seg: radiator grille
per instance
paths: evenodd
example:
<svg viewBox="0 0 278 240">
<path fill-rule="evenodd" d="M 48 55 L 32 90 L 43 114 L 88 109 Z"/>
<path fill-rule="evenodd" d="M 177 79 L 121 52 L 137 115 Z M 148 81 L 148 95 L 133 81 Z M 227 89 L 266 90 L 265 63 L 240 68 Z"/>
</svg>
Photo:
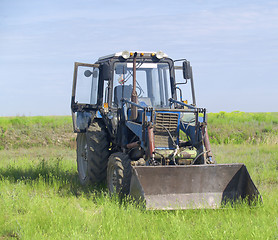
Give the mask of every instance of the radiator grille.
<svg viewBox="0 0 278 240">
<path fill-rule="evenodd" d="M 173 142 L 167 131 L 168 130 L 176 143 L 178 134 L 177 130 L 179 115 L 178 113 L 173 113 L 157 112 L 156 114 L 154 127 L 155 147 L 172 148 L 174 147 Z"/>
</svg>

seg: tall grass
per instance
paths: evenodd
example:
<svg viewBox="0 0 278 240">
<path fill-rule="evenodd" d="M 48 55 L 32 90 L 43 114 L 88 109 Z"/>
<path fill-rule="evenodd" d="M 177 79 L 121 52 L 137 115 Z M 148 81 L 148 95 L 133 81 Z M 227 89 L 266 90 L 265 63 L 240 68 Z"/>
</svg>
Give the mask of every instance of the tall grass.
<svg viewBox="0 0 278 240">
<path fill-rule="evenodd" d="M 262 143 L 277 144 L 278 142 L 278 113 L 249 113 L 241 112 L 235 111 L 237 112 L 226 113 L 228 112 L 210 113 L 208 116 L 208 122 L 209 134 L 211 143 L 220 144 L 240 144 L 245 143 L 258 144 Z"/>
<path fill-rule="evenodd" d="M 278 148 L 277 139 L 278 113 L 244 113 L 238 112 L 228 113 L 222 112 L 209 114 L 208 122 L 213 152 L 218 163 L 227 163 L 240 162 L 245 163 L 250 174 L 263 197 L 263 205 L 252 208 L 244 204 L 236 207 L 214 210 L 158 211 L 146 211 L 130 203 L 121 203 L 115 196 L 111 199 L 108 195 L 106 188 L 83 187 L 79 183 L 76 167 L 74 142 L 75 136 L 72 132 L 71 117 L 20 117 L 0 118 L 0 239 L 152 239 L 278 239 Z"/>
<path fill-rule="evenodd" d="M 47 116 L 43 117 L 39 116 L 37 117 L 0 117 L 0 149 L 27 148 L 38 146 L 63 146 L 75 148 L 75 135 L 72 129 L 71 116 Z M 249 143 L 256 144 L 267 143 L 274 144 L 278 143 L 278 113 L 255 113 L 233 112 L 231 113 L 222 112 L 218 113 L 209 113 L 208 118 L 208 129 L 211 143 L 218 144 L 236 144 Z"/>
<path fill-rule="evenodd" d="M 217 162 L 244 162 L 247 166 L 249 171 L 263 198 L 263 205 L 251 208 L 245 204 L 232 208 L 213 210 L 146 211 L 130 203 L 120 203 L 116 197 L 110 199 L 105 188 L 93 188 L 80 186 L 76 169 L 75 150 L 62 147 L 50 147 L 0 151 L 0 239 L 100 239 L 274 239 L 278 237 L 277 225 L 278 208 L 277 166 L 278 161 L 278 145 L 246 145 L 242 146 L 236 145 L 212 145 Z"/>
<path fill-rule="evenodd" d="M 46 146 L 50 145 L 67 146 L 74 146 L 74 142 L 75 137 L 72 131 L 72 127 L 71 118 L 68 116 L 39 116 L 35 117 L 0 117 L 0 149 L 22 148 L 27 148 L 37 146 Z"/>
</svg>

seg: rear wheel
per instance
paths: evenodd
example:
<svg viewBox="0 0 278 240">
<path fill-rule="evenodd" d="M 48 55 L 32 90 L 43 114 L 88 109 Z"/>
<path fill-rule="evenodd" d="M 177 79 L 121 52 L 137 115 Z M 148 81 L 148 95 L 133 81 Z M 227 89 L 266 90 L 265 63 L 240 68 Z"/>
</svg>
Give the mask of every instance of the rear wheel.
<svg viewBox="0 0 278 240">
<path fill-rule="evenodd" d="M 77 163 L 79 178 L 82 185 L 99 183 L 105 180 L 106 176 L 106 172 L 108 159 L 109 155 L 109 143 L 107 131 L 104 124 L 101 120 L 94 120 L 90 125 L 86 133 L 78 133 L 77 138 Z"/>
<path fill-rule="evenodd" d="M 123 196 L 129 194 L 130 189 L 131 171 L 131 167 L 130 160 L 128 155 L 121 152 L 116 152 L 118 153 L 111 154 L 109 158 L 107 169 L 107 183 L 108 189 L 111 194 L 115 193 L 119 194 Z"/>
</svg>

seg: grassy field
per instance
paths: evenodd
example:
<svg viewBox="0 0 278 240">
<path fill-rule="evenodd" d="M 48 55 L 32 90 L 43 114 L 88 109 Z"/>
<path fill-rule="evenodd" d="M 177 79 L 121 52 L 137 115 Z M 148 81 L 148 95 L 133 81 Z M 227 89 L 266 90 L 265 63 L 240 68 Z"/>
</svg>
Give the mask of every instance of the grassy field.
<svg viewBox="0 0 278 240">
<path fill-rule="evenodd" d="M 258 144 L 262 143 L 271 144 L 278 144 L 278 113 L 255 113 L 233 112 L 229 113 L 223 112 L 217 113 L 210 113 L 208 117 L 209 132 L 210 134 L 211 142 L 217 144 L 240 144 L 245 143 Z"/>
<path fill-rule="evenodd" d="M 75 135 L 73 134 L 71 118 L 70 116 L 46 116 L 26 117 L 0 117 L 0 150 L 4 149 L 8 149 L 27 148 L 41 146 L 58 146 L 73 147 L 75 143 Z"/>
<path fill-rule="evenodd" d="M 57 116 L 39 117 L 0 117 L 0 150 L 5 149 L 28 148 L 42 146 L 54 146 L 75 147 L 75 135 L 72 131 L 72 124 L 70 116 Z M 231 113 L 222 112 L 218 113 L 210 113 L 208 116 L 208 126 L 211 143 L 216 144 L 243 144 L 241 143 L 259 144 L 263 143 L 270 144 L 278 144 L 278 113 L 253 113 L 233 112 Z"/>
<path fill-rule="evenodd" d="M 265 141 L 237 141 L 227 144 L 224 140 L 230 132 L 224 133 L 220 136 L 221 141 L 212 143 L 212 147 L 217 163 L 224 163 L 241 162 L 245 163 L 252 178 L 263 197 L 263 205 L 251 208 L 243 204 L 234 208 L 229 208 L 214 210 L 158 211 L 146 211 L 137 207 L 130 203 L 121 204 L 116 197 L 110 198 L 105 188 L 93 188 L 80 186 L 76 168 L 74 142 L 69 117 L 60 117 L 53 121 L 51 117 L 44 121 L 43 117 L 24 119 L 25 123 L 17 123 L 11 124 L 11 118 L 4 120 L 0 118 L 0 124 L 2 131 L 2 148 L 0 155 L 0 239 L 135 239 L 278 239 L 278 143 L 270 139 L 277 139 L 277 114 L 270 114 L 271 121 L 259 119 L 249 123 L 232 120 L 228 113 L 224 113 L 225 117 L 220 120 L 217 114 L 209 117 L 211 122 L 214 118 L 219 123 L 210 123 L 211 134 L 216 131 L 214 127 L 218 124 L 219 128 L 229 125 L 234 121 L 235 125 L 233 131 L 240 131 L 245 127 L 259 126 L 258 136 Z M 48 143 L 42 141 L 35 145 L 35 138 L 43 137 L 43 132 L 48 133 L 50 139 Z M 271 126 L 268 137 L 259 135 L 266 126 Z M 19 137 L 18 142 L 13 142 L 5 134 L 15 131 L 13 138 Z M 61 132 L 65 128 L 64 139 L 59 142 L 55 140 Z M 29 129 L 28 137 L 22 136 L 24 129 Z M 252 135 L 254 130 L 245 130 Z M 34 142 L 27 144 L 28 138 Z M 38 132 L 34 138 L 33 131 Z"/>
</svg>

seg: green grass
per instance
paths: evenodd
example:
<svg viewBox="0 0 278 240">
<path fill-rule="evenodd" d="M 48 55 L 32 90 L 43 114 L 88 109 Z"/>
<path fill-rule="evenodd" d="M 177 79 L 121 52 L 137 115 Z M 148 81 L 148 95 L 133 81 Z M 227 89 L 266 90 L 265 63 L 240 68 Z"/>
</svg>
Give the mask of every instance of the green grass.
<svg viewBox="0 0 278 240">
<path fill-rule="evenodd" d="M 73 134 L 71 118 L 70 116 L 39 116 L 35 117 L 0 117 L 0 150 L 5 149 L 26 148 L 44 146 L 62 146 L 75 148 L 75 135 Z M 221 112 L 217 113 L 208 113 L 208 129 L 211 143 L 216 144 L 240 144 L 244 143 L 259 144 L 263 143 L 272 144 L 278 144 L 278 113 L 255 113 L 233 112 L 229 113 L 225 112 Z"/>
<path fill-rule="evenodd" d="M 52 145 L 69 147 L 67 146 L 75 147 L 75 136 L 73 133 L 72 126 L 71 117 L 67 116 L 38 116 L 36 117 L 0 117 L 0 150 L 4 149 L 8 149 L 27 148 L 38 146 L 47 146 Z"/>
<path fill-rule="evenodd" d="M 71 117 L 0 117 L 0 240 L 5 239 L 278 239 L 278 113 L 249 113 L 235 112 L 229 113 L 221 112 L 219 113 L 210 113 L 208 117 L 209 133 L 215 158 L 218 163 L 244 163 L 263 198 L 263 205 L 251 208 L 244 204 L 234 208 L 228 207 L 224 209 L 212 210 L 145 211 L 131 203 L 120 203 L 116 197 L 109 198 L 106 188 L 83 187 L 79 183 L 76 167 L 75 154 L 75 136 L 72 132 Z"/>
<path fill-rule="evenodd" d="M 211 143 L 218 144 L 240 144 L 244 143 L 259 144 L 263 143 L 272 144 L 278 144 L 278 113 L 251 113 L 239 112 L 235 112 L 227 113 L 228 112 L 210 113 L 208 116 L 208 126 L 210 139 Z"/>
<path fill-rule="evenodd" d="M 62 126 L 66 124 L 71 124 L 71 117 L 69 116 L 40 116 L 28 117 L 22 116 L 18 116 L 16 117 L 0 117 L 0 125 L 3 129 L 7 129 L 7 128 L 12 126 L 16 127 L 20 127 L 27 126 L 31 127 L 34 125 L 38 125 L 46 127 L 55 128 Z"/>
<path fill-rule="evenodd" d="M 263 144 L 259 145 L 250 145 L 246 144 L 244 145 L 213 145 L 212 150 L 214 153 L 217 163 L 245 163 L 250 174 L 258 187 L 268 186 L 270 188 L 273 186 L 278 186 L 278 144 L 272 145 Z"/>
<path fill-rule="evenodd" d="M 63 147 L 32 148 L 28 149 L 6 150 L 0 151 L 0 239 L 83 239 L 87 238 L 94 239 L 274 239 L 278 237 L 277 225 L 278 221 L 278 190 L 277 183 L 278 145 L 263 145 L 212 145 L 218 163 L 231 162 L 244 162 L 247 166 L 249 171 L 263 198 L 263 205 L 251 208 L 244 204 L 233 208 L 210 210 L 146 211 L 130 203 L 120 204 L 117 198 L 110 199 L 105 188 L 97 188 L 81 187 L 78 181 L 75 158 L 75 150 Z"/>
</svg>

